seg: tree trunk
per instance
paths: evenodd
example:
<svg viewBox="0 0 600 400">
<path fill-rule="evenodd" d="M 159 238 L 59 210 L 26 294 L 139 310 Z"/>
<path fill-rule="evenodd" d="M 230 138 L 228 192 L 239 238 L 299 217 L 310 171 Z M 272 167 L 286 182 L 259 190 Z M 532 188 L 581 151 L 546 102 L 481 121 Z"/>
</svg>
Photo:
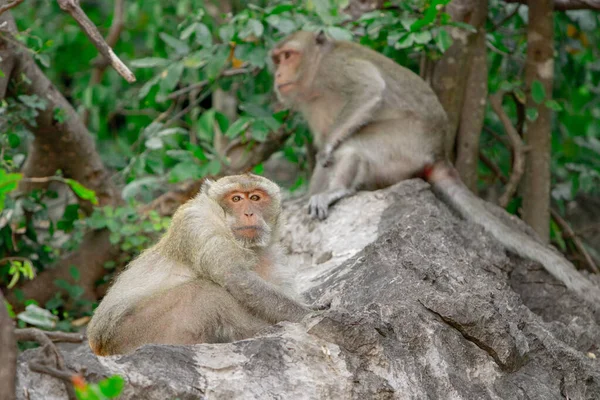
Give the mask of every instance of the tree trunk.
<svg viewBox="0 0 600 400">
<path fill-rule="evenodd" d="M 445 52 L 441 60 L 436 64 L 433 75 L 432 86 L 448 116 L 449 124 L 445 145 L 446 151 L 451 160 L 455 161 L 455 144 L 460 124 L 465 123 L 469 124 L 464 130 L 466 135 L 470 135 L 473 131 L 481 132 L 483 121 L 480 117 L 473 118 L 465 116 L 463 122 L 463 109 L 467 113 L 483 113 L 486 104 L 480 104 L 479 99 L 468 99 L 470 109 L 465 107 L 467 92 L 466 88 L 473 60 L 480 36 L 485 37 L 485 30 L 484 26 L 487 14 L 487 0 L 454 0 L 447 7 L 447 11 L 454 21 L 467 22 L 479 30 L 474 34 L 458 28 L 451 28 L 450 32 L 454 41 L 453 45 Z M 474 83 L 468 95 L 481 91 L 480 83 Z M 482 71 L 473 71 L 473 73 L 480 75 Z"/>
<path fill-rule="evenodd" d="M 15 398 L 15 387 L 16 367 L 17 351 L 16 340 L 14 334 L 14 324 L 7 311 L 2 291 L 0 291 L 0 389 L 0 400 L 11 400 Z"/>
<path fill-rule="evenodd" d="M 554 62 L 553 57 L 553 0 L 529 0 L 529 19 L 527 35 L 528 44 L 525 71 L 525 79 L 529 92 L 527 103 L 527 108 L 536 108 L 538 115 L 534 122 L 528 121 L 524 137 L 525 141 L 530 149 L 526 162 L 523 189 L 523 218 L 538 234 L 543 241 L 549 242 L 550 200 L 550 176 L 551 132 L 552 114 L 550 109 L 543 104 L 537 104 L 532 100 L 531 89 L 534 82 L 539 81 L 543 85 L 547 98 L 551 98 L 552 92 Z"/>
<path fill-rule="evenodd" d="M 485 23 L 487 16 L 488 5 L 486 1 L 482 1 L 475 5 L 470 23 L 477 28 L 477 33 L 469 38 L 469 45 L 470 61 L 468 65 L 469 72 L 467 77 L 464 98 L 456 141 L 456 158 L 455 165 L 463 181 L 472 192 L 477 193 L 477 187 L 479 152 L 479 141 L 484 122 L 488 88 L 488 76 Z"/>
</svg>

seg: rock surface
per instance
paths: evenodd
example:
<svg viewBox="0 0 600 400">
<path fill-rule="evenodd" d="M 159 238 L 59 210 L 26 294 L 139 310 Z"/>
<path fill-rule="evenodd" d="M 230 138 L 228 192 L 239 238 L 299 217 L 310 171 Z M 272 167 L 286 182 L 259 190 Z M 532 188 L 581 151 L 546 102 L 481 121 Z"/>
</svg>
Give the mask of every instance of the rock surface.
<svg viewBox="0 0 600 400">
<path fill-rule="evenodd" d="M 290 254 L 290 260 L 298 269 L 298 286 L 310 302 L 331 304 L 330 310 L 301 324 L 281 323 L 259 337 L 230 344 L 183 346 L 145 346 L 131 355 L 97 358 L 84 346 L 64 351 L 66 363 L 74 372 L 82 370 L 90 382 L 118 373 L 127 380 L 121 399 L 523 399 L 600 399 L 600 362 L 594 356 L 600 343 L 600 324 L 597 318 L 538 265 L 510 255 L 480 228 L 460 219 L 431 192 L 427 183 L 413 179 L 379 192 L 363 192 L 336 205 L 325 222 L 311 221 L 305 213 L 305 199 L 288 202 L 285 207 L 286 224 L 282 239 Z M 19 357 L 17 391 L 19 399 L 66 399 L 63 383 L 51 377 L 30 372 L 26 363 L 37 353 L 31 349 Z"/>
</svg>

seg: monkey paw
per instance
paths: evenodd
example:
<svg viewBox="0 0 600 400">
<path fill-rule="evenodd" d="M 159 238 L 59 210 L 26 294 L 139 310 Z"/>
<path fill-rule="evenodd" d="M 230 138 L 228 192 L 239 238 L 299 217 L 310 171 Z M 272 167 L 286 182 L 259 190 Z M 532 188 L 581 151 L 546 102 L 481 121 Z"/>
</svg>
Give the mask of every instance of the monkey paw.
<svg viewBox="0 0 600 400">
<path fill-rule="evenodd" d="M 328 207 L 329 205 L 328 196 L 321 194 L 317 194 L 310 197 L 308 211 L 309 215 L 313 218 L 318 218 L 319 220 L 323 220 L 327 218 L 328 214 Z"/>
</svg>

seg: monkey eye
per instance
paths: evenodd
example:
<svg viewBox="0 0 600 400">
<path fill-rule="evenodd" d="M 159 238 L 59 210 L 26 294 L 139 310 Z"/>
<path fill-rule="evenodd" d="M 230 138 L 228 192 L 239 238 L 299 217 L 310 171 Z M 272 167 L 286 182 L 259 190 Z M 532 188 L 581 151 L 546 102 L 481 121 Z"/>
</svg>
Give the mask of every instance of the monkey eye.
<svg viewBox="0 0 600 400">
<path fill-rule="evenodd" d="M 233 196 L 231 200 L 234 202 L 238 202 L 242 200 L 241 196 L 237 195 Z"/>
<path fill-rule="evenodd" d="M 250 195 L 250 199 L 253 201 L 257 201 L 260 200 L 260 196 L 255 194 L 251 196 Z"/>
<path fill-rule="evenodd" d="M 283 59 L 286 60 L 290 58 L 292 54 L 292 52 L 290 51 L 284 51 L 283 54 Z"/>
</svg>

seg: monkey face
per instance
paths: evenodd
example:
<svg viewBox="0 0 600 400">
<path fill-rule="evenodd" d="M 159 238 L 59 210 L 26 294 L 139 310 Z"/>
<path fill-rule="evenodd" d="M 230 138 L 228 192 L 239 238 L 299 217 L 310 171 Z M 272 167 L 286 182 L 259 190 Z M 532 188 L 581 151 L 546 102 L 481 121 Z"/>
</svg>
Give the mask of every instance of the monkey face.
<svg viewBox="0 0 600 400">
<path fill-rule="evenodd" d="M 245 247 L 263 247 L 269 244 L 271 236 L 271 229 L 266 221 L 269 217 L 271 203 L 271 199 L 265 191 L 257 189 L 246 191 L 233 191 L 228 193 L 222 198 L 221 205 L 225 211 L 227 223 L 236 239 Z"/>
<path fill-rule="evenodd" d="M 276 67 L 274 87 L 280 98 L 285 98 L 298 90 L 298 83 L 300 76 L 301 53 L 295 44 L 295 42 L 291 42 L 283 45 L 279 48 L 274 49 L 271 53 L 272 60 Z"/>
</svg>

